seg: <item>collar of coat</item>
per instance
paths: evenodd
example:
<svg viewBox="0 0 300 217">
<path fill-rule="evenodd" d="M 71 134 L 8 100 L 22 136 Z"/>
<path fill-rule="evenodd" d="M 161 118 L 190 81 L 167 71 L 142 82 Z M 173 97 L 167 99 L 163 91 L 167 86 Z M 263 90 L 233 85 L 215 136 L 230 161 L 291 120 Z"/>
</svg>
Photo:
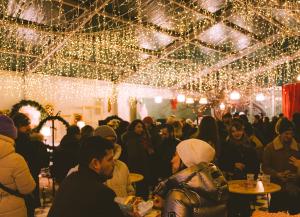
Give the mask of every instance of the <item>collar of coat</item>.
<svg viewBox="0 0 300 217">
<path fill-rule="evenodd" d="M 275 150 L 279 150 L 283 148 L 284 148 L 284 146 L 281 141 L 280 138 L 280 136 L 277 136 L 273 141 L 273 145 Z M 300 149 L 299 144 L 295 141 L 297 140 L 293 139 L 291 144 L 290 145 L 290 149 L 294 150 L 295 151 L 300 151 Z"/>
</svg>

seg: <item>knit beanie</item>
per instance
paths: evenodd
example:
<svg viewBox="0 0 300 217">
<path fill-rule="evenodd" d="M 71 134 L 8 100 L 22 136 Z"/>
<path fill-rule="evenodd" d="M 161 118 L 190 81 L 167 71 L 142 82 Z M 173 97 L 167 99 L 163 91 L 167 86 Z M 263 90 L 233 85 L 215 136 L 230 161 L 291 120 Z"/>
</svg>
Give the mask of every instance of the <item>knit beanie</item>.
<svg viewBox="0 0 300 217">
<path fill-rule="evenodd" d="M 9 137 L 13 139 L 16 139 L 17 137 L 17 130 L 12 119 L 7 116 L 3 115 L 0 115 L 0 134 L 4 135 L 5 136 Z"/>
<path fill-rule="evenodd" d="M 103 138 L 110 137 L 114 137 L 116 141 L 117 137 L 117 136 L 113 128 L 109 126 L 105 125 L 103 125 L 98 127 L 97 127 L 94 132 L 94 136 L 99 136 Z"/>
<path fill-rule="evenodd" d="M 185 166 L 188 167 L 196 165 L 202 162 L 210 162 L 214 159 L 215 153 L 215 151 L 213 147 L 204 141 L 197 139 L 189 139 L 183 141 L 178 144 L 176 150 L 180 158 Z"/>
<path fill-rule="evenodd" d="M 287 131 L 294 131 L 294 127 L 293 123 L 286 118 L 282 118 L 281 121 L 278 126 L 278 130 L 279 134 L 281 134 Z"/>
</svg>

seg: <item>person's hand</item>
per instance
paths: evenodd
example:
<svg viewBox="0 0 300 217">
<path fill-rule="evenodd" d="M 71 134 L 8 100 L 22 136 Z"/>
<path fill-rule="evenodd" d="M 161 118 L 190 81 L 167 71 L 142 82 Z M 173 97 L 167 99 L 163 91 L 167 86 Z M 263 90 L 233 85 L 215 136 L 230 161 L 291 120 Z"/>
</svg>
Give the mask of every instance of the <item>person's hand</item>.
<svg viewBox="0 0 300 217">
<path fill-rule="evenodd" d="M 154 195 L 153 201 L 154 203 L 154 207 L 158 209 L 162 209 L 164 205 L 164 199 L 161 197 L 157 195 Z"/>
<path fill-rule="evenodd" d="M 245 169 L 245 165 L 242 163 L 236 163 L 234 164 L 235 168 L 236 168 L 242 171 Z"/>
<path fill-rule="evenodd" d="M 300 169 L 300 159 L 298 159 L 292 156 L 292 157 L 289 158 L 289 163 L 293 165 L 299 169 Z"/>
</svg>

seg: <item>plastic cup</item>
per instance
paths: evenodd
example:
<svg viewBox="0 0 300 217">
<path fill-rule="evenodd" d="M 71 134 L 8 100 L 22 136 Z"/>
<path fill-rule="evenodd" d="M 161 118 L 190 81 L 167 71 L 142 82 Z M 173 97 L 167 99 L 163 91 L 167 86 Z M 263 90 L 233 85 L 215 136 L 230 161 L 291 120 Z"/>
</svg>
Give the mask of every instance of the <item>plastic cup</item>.
<svg viewBox="0 0 300 217">
<path fill-rule="evenodd" d="M 247 174 L 247 187 L 253 187 L 254 185 L 254 176 L 256 175 L 252 174 Z"/>
<path fill-rule="evenodd" d="M 271 180 L 269 179 L 271 179 L 270 175 L 268 175 L 264 174 L 262 177 L 262 182 L 267 185 L 269 185 Z"/>
</svg>

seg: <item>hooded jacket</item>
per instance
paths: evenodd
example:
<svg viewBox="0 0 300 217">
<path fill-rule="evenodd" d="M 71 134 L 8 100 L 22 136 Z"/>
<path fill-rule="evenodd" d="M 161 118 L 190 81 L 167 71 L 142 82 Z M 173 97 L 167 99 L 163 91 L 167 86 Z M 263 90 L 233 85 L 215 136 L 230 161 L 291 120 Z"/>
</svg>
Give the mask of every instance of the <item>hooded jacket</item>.
<svg viewBox="0 0 300 217">
<path fill-rule="evenodd" d="M 34 180 L 31 175 L 28 167 L 23 157 L 15 152 L 14 143 L 13 139 L 3 135 L 0 135 L 0 182 L 5 186 L 13 190 L 18 191 L 22 194 L 28 194 L 32 192 L 36 186 Z M 25 204 L 24 199 L 10 194 L 0 188 L 0 217 L 27 217 L 27 212 Z"/>
<path fill-rule="evenodd" d="M 227 183 L 221 171 L 213 164 L 208 162 L 214 160 L 215 151 L 209 144 L 201 140 L 195 139 L 190 139 L 182 142 L 177 146 L 176 150 L 182 162 L 187 168 L 175 174 L 166 180 L 160 183 L 153 193 L 165 198 L 164 210 L 163 208 L 162 217 L 176 216 L 177 217 L 223 217 L 227 216 L 226 204 L 229 192 Z"/>
</svg>

